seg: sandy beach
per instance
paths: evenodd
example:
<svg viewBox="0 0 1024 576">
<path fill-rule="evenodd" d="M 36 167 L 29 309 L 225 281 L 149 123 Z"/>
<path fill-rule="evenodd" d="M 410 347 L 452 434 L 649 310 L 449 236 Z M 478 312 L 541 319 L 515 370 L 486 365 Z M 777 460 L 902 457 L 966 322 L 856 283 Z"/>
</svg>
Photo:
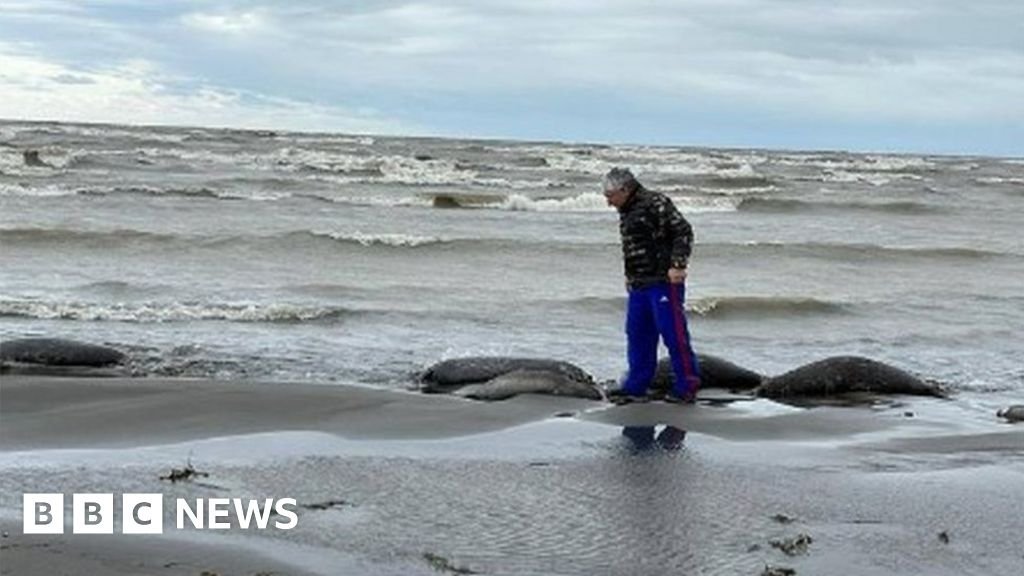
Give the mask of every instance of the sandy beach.
<svg viewBox="0 0 1024 576">
<path fill-rule="evenodd" d="M 798 409 L 763 400 L 681 407 L 661 404 L 615 407 L 587 400 L 534 396 L 490 403 L 364 387 L 162 379 L 106 379 L 4 376 L 0 390 L 0 448 L 3 524 L 0 565 L 3 574 L 415 574 L 446 573 L 523 574 L 759 574 L 768 566 L 791 567 L 799 574 L 1013 574 L 1024 564 L 1020 509 L 1024 480 L 1024 428 L 979 417 L 965 422 L 956 401 L 922 400 L 872 407 Z M 155 536 L 70 534 L 58 535 L 22 535 L 20 498 L 27 492 L 162 493 L 168 502 L 175 498 L 296 498 L 299 520 L 294 530 L 176 530 L 173 512 L 165 508 L 165 534 Z M 209 476 L 174 484 L 159 478 L 189 463 Z M 782 552 L 804 534 L 810 543 Z"/>
</svg>

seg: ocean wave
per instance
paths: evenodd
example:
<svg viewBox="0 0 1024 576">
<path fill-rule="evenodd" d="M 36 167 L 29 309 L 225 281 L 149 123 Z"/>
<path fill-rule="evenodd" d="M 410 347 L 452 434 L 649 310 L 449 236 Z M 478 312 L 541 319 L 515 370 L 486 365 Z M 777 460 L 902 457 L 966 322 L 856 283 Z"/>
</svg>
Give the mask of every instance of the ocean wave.
<svg viewBox="0 0 1024 576">
<path fill-rule="evenodd" d="M 371 196 L 334 196 L 306 193 L 293 195 L 296 197 L 323 202 L 355 206 L 391 208 L 404 207 L 431 207 L 433 203 L 433 195 L 421 196 L 393 196 L 389 195 Z"/>
<path fill-rule="evenodd" d="M 824 210 L 844 212 L 853 211 L 860 211 L 902 214 L 923 214 L 937 212 L 939 208 L 924 203 L 908 201 L 874 202 L 852 202 L 803 200 L 788 198 L 747 197 L 741 200 L 738 207 L 739 211 L 747 211 L 773 213 L 781 213 Z"/>
<path fill-rule="evenodd" d="M 119 127 L 110 125 L 62 124 L 22 124 L 8 125 L 4 127 L 11 131 L 12 136 L 19 136 L 24 134 L 81 136 L 86 138 L 107 140 L 119 138 L 172 143 L 178 143 L 184 140 L 187 135 L 171 132 L 179 130 L 174 128 L 142 127 Z"/>
<path fill-rule="evenodd" d="M 592 193 L 584 193 L 579 195 L 563 198 L 546 198 L 534 199 L 518 194 L 511 195 L 495 207 L 502 210 L 517 211 L 556 212 L 608 212 L 610 208 L 602 194 Z"/>
<path fill-rule="evenodd" d="M 457 241 L 438 237 L 401 234 L 324 231 L 297 231 L 274 235 L 183 236 L 126 229 L 117 229 L 109 231 L 35 228 L 16 228 L 12 229 L 0 229 L 0 241 L 7 246 L 49 244 L 72 244 L 76 246 L 122 246 L 131 241 L 159 245 L 179 242 L 216 247 L 236 244 L 271 243 L 301 243 L 311 241 L 329 241 L 365 247 L 377 246 L 403 248 L 413 248 L 430 245 L 452 243 Z M 465 239 L 467 243 L 480 242 L 473 239 Z"/>
<path fill-rule="evenodd" d="M 139 185 L 141 186 L 121 186 L 80 188 L 74 191 L 77 195 L 88 196 L 131 195 L 136 195 L 168 197 L 211 198 L 228 198 L 224 194 L 208 187 L 171 187 L 167 188 Z"/>
<path fill-rule="evenodd" d="M 1011 185 L 1024 186 L 1024 177 L 994 177 L 980 177 L 973 180 L 977 183 L 985 185 L 1002 185 L 1006 184 Z"/>
<path fill-rule="evenodd" d="M 51 197 L 72 196 L 76 194 L 76 191 L 62 186 L 50 184 L 42 186 L 31 186 L 20 183 L 10 184 L 4 183 L 0 183 L 0 196 L 11 196 L 34 197 Z"/>
<path fill-rule="evenodd" d="M 376 246 L 403 247 L 417 247 L 435 244 L 445 244 L 453 241 L 438 237 L 401 234 L 370 234 L 359 232 L 350 233 L 313 231 L 307 234 L 315 238 L 329 238 L 335 241 L 358 244 L 365 247 Z M 300 235 L 306 235 L 306 233 L 296 233 Z"/>
<path fill-rule="evenodd" d="M 414 185 L 471 185 L 478 177 L 477 172 L 463 167 L 456 160 L 396 155 L 367 155 L 363 153 L 354 154 L 297 149 L 285 149 L 272 158 L 274 166 L 279 169 L 299 171 L 308 171 L 330 175 L 332 181 L 345 184 L 362 183 L 376 183 Z"/>
<path fill-rule="evenodd" d="M 699 188 L 718 191 L 731 191 L 735 190 L 748 191 L 759 191 L 772 190 L 777 188 L 775 180 L 763 175 L 755 174 L 740 174 L 732 175 L 719 173 L 709 176 L 705 176 L 695 179 L 695 183 Z"/>
<path fill-rule="evenodd" d="M 851 172 L 899 173 L 929 172 L 937 169 L 935 162 L 919 157 L 899 156 L 860 155 L 809 153 L 810 154 L 783 154 L 773 159 L 774 164 L 791 166 L 820 168 L 828 171 Z"/>
<path fill-rule="evenodd" d="M 744 179 L 756 179 L 760 181 L 766 177 L 755 170 L 754 165 L 764 163 L 766 159 L 753 155 L 723 155 L 712 152 L 695 152 L 668 148 L 615 146 L 611 147 L 592 147 L 582 150 L 550 149 L 535 152 L 544 154 L 550 168 L 561 171 L 600 177 L 614 166 L 626 166 L 643 181 L 649 178 L 660 179 L 675 177 L 705 177 L 722 180 L 724 187 L 735 185 L 750 186 Z"/>
<path fill-rule="evenodd" d="M 51 173 L 63 171 L 71 167 L 90 152 L 79 149 L 69 149 L 57 146 L 44 146 L 40 147 L 20 147 L 0 148 L 0 170 L 9 175 L 32 176 L 47 175 Z"/>
<path fill-rule="evenodd" d="M 850 244 L 807 242 L 793 243 L 771 242 L 747 242 L 742 244 L 724 243 L 698 244 L 697 249 L 703 255 L 728 258 L 740 253 L 766 252 L 784 255 L 822 258 L 835 261 L 854 260 L 900 260 L 904 259 L 969 260 L 982 260 L 992 258 L 1016 257 L 1020 255 L 962 247 L 904 247 L 867 244 Z"/>
<path fill-rule="evenodd" d="M 178 235 L 127 229 L 99 230 L 49 229 L 44 228 L 0 229 L 0 241 L 5 247 L 50 245 L 110 249 L 118 249 L 130 244 L 140 245 L 157 250 L 170 248 L 177 250 L 178 246 L 199 247 L 211 250 L 229 250 L 233 248 L 259 246 L 260 250 L 281 249 L 293 252 L 306 250 L 318 243 L 329 243 L 334 246 L 348 246 L 357 249 L 423 249 L 439 248 L 497 252 L 541 245 L 549 249 L 562 249 L 569 250 L 586 249 L 594 244 L 567 242 L 536 242 L 528 239 L 514 238 L 456 237 L 425 236 L 397 233 L 370 233 L 358 231 L 300 230 L 267 235 Z"/>
<path fill-rule="evenodd" d="M 174 187 L 134 186 L 120 186 L 105 188 L 87 188 L 76 191 L 80 195 L 142 195 L 158 197 L 178 197 L 229 200 L 271 201 L 291 198 L 293 194 L 286 192 L 259 190 L 222 190 L 203 186 L 193 187 Z"/>
<path fill-rule="evenodd" d="M 118 229 L 106 231 L 90 230 L 80 230 L 57 228 L 6 228 L 0 230 L 0 241 L 7 246 L 20 245 L 47 244 L 65 244 L 72 243 L 76 245 L 89 244 L 109 244 L 120 245 L 126 242 L 139 241 L 145 241 L 158 243 L 173 241 L 182 237 L 172 235 L 147 232 L 128 229 Z"/>
<path fill-rule="evenodd" d="M 176 197 L 189 198 L 200 198 L 222 200 L 236 200 L 269 201 L 291 198 L 293 194 L 286 192 L 259 190 L 220 190 L 206 186 L 186 187 L 163 187 L 144 185 L 70 187 L 63 185 L 30 186 L 20 183 L 16 184 L 0 184 L 0 195 L 34 197 L 87 196 L 104 196 L 133 195 L 172 198 Z"/>
<path fill-rule="evenodd" d="M 845 184 L 854 183 L 866 183 L 876 187 L 883 186 L 890 183 L 894 180 L 911 180 L 920 181 L 924 179 L 922 176 L 916 174 L 893 172 L 875 172 L 865 171 L 861 172 L 842 170 L 826 170 L 820 175 L 810 180 L 828 183 L 841 183 Z"/>
<path fill-rule="evenodd" d="M 831 315 L 849 313 L 848 305 L 840 303 L 804 297 L 766 297 L 741 296 L 735 297 L 700 298 L 687 302 L 686 306 L 689 311 L 703 318 L 720 319 L 739 317 L 750 318 L 779 317 L 798 317 L 812 315 Z"/>
<path fill-rule="evenodd" d="M 509 195 L 495 194 L 447 193 L 438 193 L 422 194 L 418 196 L 425 204 L 435 208 L 452 209 L 483 209 L 534 212 L 606 212 L 610 210 L 602 194 L 584 193 L 579 195 L 559 198 L 532 198 L 522 194 L 514 193 Z"/>
<path fill-rule="evenodd" d="M 253 323 L 290 323 L 339 321 L 357 312 L 339 307 L 308 306 L 289 304 L 220 303 L 172 302 L 118 303 L 60 302 L 25 299 L 0 298 L 0 317 L 100 322 L 155 323 L 202 321 L 219 321 Z"/>
<path fill-rule="evenodd" d="M 368 170 L 335 175 L 315 175 L 314 180 L 343 185 L 366 184 L 390 184 L 414 187 L 424 187 L 451 186 L 522 190 L 563 189 L 571 187 L 570 183 L 556 179 L 520 180 L 490 177 L 479 177 L 475 171 L 463 174 L 456 178 L 448 177 L 441 173 L 432 173 L 423 170 L 417 174 L 410 171 L 402 175 L 388 174 L 373 170 Z"/>
<path fill-rule="evenodd" d="M 425 202 L 436 208 L 457 209 L 484 209 L 527 212 L 606 213 L 614 212 L 602 194 L 589 192 L 572 196 L 552 198 L 534 198 L 521 194 L 500 195 L 480 194 L 442 193 L 421 195 Z M 683 212 L 692 213 L 717 212 L 728 212 L 737 210 L 738 201 L 727 198 L 722 198 L 695 196 L 672 196 L 673 201 Z"/>
<path fill-rule="evenodd" d="M 703 319 L 716 320 L 737 318 L 798 317 L 802 316 L 848 314 L 851 305 L 805 297 L 782 297 L 735 296 L 699 298 L 686 302 L 685 307 L 688 312 Z M 587 297 L 562 301 L 553 301 L 547 300 L 539 303 L 560 308 L 568 307 L 594 313 L 623 314 L 626 308 L 626 296 L 613 297 Z"/>
</svg>

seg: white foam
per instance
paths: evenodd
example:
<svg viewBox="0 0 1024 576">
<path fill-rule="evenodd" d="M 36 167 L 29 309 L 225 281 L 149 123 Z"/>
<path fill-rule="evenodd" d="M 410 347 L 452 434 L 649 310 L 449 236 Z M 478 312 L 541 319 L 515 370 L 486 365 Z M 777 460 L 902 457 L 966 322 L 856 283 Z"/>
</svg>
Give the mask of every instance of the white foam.
<svg viewBox="0 0 1024 576">
<path fill-rule="evenodd" d="M 867 183 L 873 186 L 884 186 L 892 181 L 891 175 L 884 175 L 876 173 L 860 173 L 850 172 L 843 170 L 827 170 L 818 180 L 822 182 L 837 183 Z"/>
<path fill-rule="evenodd" d="M 333 196 L 324 198 L 334 203 L 361 206 L 383 207 L 387 208 L 396 207 L 428 207 L 432 206 L 433 202 L 432 198 L 426 197 L 396 196 Z"/>
<path fill-rule="evenodd" d="M 337 314 L 341 310 L 329 308 L 284 304 L 227 303 L 150 302 L 101 304 L 82 302 L 57 302 L 28 299 L 0 298 L 0 316 L 20 316 L 38 319 L 54 319 L 88 321 L 109 321 L 139 323 L 156 323 L 207 320 L 220 320 L 238 322 L 281 322 L 314 320 Z"/>
<path fill-rule="evenodd" d="M 832 157 L 822 157 L 816 154 L 806 155 L 795 154 L 797 155 L 783 155 L 775 160 L 775 164 L 784 165 L 814 167 L 830 170 L 844 171 L 887 172 L 901 172 L 918 170 L 930 170 L 936 167 L 935 163 L 920 157 L 886 156 L 875 155 L 853 156 L 847 158 L 839 159 Z"/>
<path fill-rule="evenodd" d="M 475 178 L 473 184 L 489 187 L 494 187 L 519 190 L 528 189 L 541 189 L 560 188 L 569 187 L 568 183 L 561 181 L 546 179 L 528 181 L 526 180 L 510 180 L 503 178 Z"/>
<path fill-rule="evenodd" d="M 365 246 L 381 245 L 399 247 L 414 247 L 426 245 L 443 243 L 449 241 L 439 237 L 410 235 L 404 234 L 368 234 L 357 231 L 353 233 L 331 232 L 312 232 L 316 236 L 329 237 L 335 240 L 355 242 Z"/>
<path fill-rule="evenodd" d="M 230 199 L 237 199 L 255 201 L 276 201 L 290 198 L 294 195 L 288 192 L 279 192 L 263 190 L 258 192 L 254 191 L 233 191 L 215 192 L 215 196 L 219 198 Z"/>
<path fill-rule="evenodd" d="M 251 153 L 238 151 L 227 153 L 223 153 L 206 150 L 194 150 L 144 147 L 135 149 L 136 154 L 149 158 L 168 158 L 174 160 L 179 160 L 192 164 L 209 164 L 242 166 L 263 170 L 271 170 L 280 168 L 279 153 L 267 154 Z"/>
<path fill-rule="evenodd" d="M 714 213 L 737 212 L 743 198 L 733 197 L 673 196 L 672 201 L 682 213 Z"/>
<path fill-rule="evenodd" d="M 118 138 L 124 138 L 172 143 L 181 143 L 187 138 L 187 134 L 175 134 L 161 133 L 142 128 L 133 130 L 120 129 L 111 127 L 73 126 L 64 127 L 66 133 L 101 139 Z"/>
<path fill-rule="evenodd" d="M 73 190 L 64 187 L 52 184 L 40 187 L 36 186 L 27 186 L 23 184 L 8 184 L 0 183 L 0 196 L 17 196 L 40 197 L 48 197 L 69 196 L 77 193 Z"/>
<path fill-rule="evenodd" d="M 1024 185 L 1024 177 L 980 177 L 976 179 L 976 182 L 984 184 L 1007 184 Z"/>
<path fill-rule="evenodd" d="M 67 150 L 52 146 L 48 147 L 17 149 L 0 148 L 0 172 L 11 175 L 28 176 L 44 176 L 52 174 L 56 170 L 64 170 L 77 158 L 85 154 L 83 150 Z M 29 166 L 25 164 L 23 152 L 29 150 L 39 151 L 39 159 L 47 165 L 41 166 Z"/>
<path fill-rule="evenodd" d="M 512 194 L 502 202 L 492 206 L 502 210 L 517 211 L 560 212 L 607 212 L 611 210 L 602 194 L 595 193 L 584 193 L 579 195 L 560 199 L 532 199 L 520 194 Z"/>
<path fill-rule="evenodd" d="M 734 200 L 729 200 L 738 204 L 741 199 L 756 194 L 765 194 L 779 190 L 775 185 L 723 188 L 711 186 L 705 186 L 689 184 L 659 186 L 654 189 L 664 193 L 693 193 L 723 197 L 738 197 Z"/>
<path fill-rule="evenodd" d="M 604 213 L 613 212 L 614 208 L 610 207 L 602 194 L 588 192 L 571 197 L 552 199 L 533 199 L 521 194 L 513 194 L 501 202 L 482 205 L 483 208 L 492 208 L 511 211 L 538 212 L 565 212 Z M 735 198 L 682 196 L 672 198 L 673 202 L 683 213 L 735 212 L 738 208 L 740 200 Z"/>
<path fill-rule="evenodd" d="M 379 167 L 383 175 L 379 181 L 402 184 L 428 184 L 432 185 L 449 184 L 472 184 L 477 177 L 477 172 L 470 170 L 463 170 L 457 169 L 454 160 L 427 160 L 423 161 L 403 156 L 391 156 L 383 159 Z"/>
</svg>

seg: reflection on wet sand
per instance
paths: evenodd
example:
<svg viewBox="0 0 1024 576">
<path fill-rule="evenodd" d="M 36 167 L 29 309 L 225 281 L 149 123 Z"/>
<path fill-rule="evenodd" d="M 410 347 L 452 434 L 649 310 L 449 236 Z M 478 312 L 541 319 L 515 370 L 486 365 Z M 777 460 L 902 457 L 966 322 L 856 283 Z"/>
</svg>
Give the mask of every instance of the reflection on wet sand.
<svg viewBox="0 0 1024 576">
<path fill-rule="evenodd" d="M 686 431 L 667 424 L 657 435 L 655 426 L 625 426 L 622 430 L 622 436 L 630 442 L 630 448 L 637 452 L 651 451 L 658 448 L 668 451 L 675 451 L 681 448 L 686 435 Z"/>
</svg>

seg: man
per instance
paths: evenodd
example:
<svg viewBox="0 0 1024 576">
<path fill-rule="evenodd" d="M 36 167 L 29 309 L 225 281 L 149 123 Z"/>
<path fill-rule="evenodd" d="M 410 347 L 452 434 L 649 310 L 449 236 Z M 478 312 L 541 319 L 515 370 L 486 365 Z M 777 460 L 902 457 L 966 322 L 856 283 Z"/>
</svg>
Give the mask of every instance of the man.
<svg viewBox="0 0 1024 576">
<path fill-rule="evenodd" d="M 684 309 L 687 267 L 693 244 L 692 228 L 667 196 L 643 188 L 628 169 L 612 168 L 604 178 L 604 193 L 608 204 L 615 207 L 619 213 L 628 300 L 626 327 L 629 371 L 621 388 L 610 393 L 612 400 L 618 403 L 645 401 L 647 390 L 656 372 L 659 334 L 669 352 L 676 380 L 664 400 L 670 402 L 693 403 L 700 384 L 699 367 L 690 340 Z"/>
</svg>

